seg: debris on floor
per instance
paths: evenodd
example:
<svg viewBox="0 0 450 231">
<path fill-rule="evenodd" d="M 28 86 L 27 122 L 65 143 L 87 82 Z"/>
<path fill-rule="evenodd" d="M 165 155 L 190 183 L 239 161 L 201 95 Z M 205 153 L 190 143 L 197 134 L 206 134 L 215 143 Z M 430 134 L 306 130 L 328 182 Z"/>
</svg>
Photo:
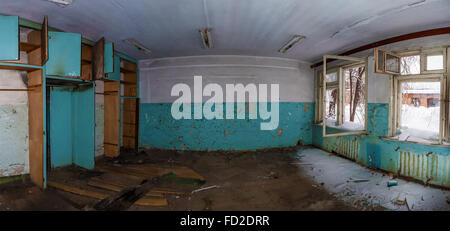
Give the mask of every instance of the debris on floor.
<svg viewBox="0 0 450 231">
<path fill-rule="evenodd" d="M 198 189 L 192 191 L 191 194 L 193 194 L 201 191 L 217 188 L 221 187 L 217 185 L 213 185 L 211 186 L 205 187 Z"/>
<path fill-rule="evenodd" d="M 387 180 L 387 187 L 397 186 L 398 185 L 398 181 L 393 180 L 389 180 L 388 182 Z"/>
<path fill-rule="evenodd" d="M 353 183 L 367 182 L 370 180 L 366 179 L 356 179 L 348 178 L 350 179 L 346 181 L 349 182 L 355 182 Z"/>
<path fill-rule="evenodd" d="M 95 171 L 89 171 L 92 173 L 81 172 L 77 176 L 83 175 L 74 180 L 62 176 L 58 176 L 58 171 L 54 172 L 48 181 L 48 186 L 63 191 L 78 195 L 84 197 L 101 200 L 93 207 L 98 210 L 120 210 L 125 209 L 133 204 L 140 206 L 167 206 L 168 202 L 166 198 L 167 195 L 186 195 L 190 191 L 177 189 L 178 182 L 185 183 L 191 181 L 196 182 L 191 187 L 200 185 L 204 183 L 205 178 L 193 170 L 183 166 L 166 166 L 147 164 L 111 164 L 105 163 L 96 167 Z M 170 184 L 171 188 L 167 188 L 166 182 L 174 181 L 175 183 Z M 198 189 L 198 191 L 206 190 L 212 187 Z M 154 183 L 155 179 L 158 179 L 158 184 Z M 153 185 L 149 185 L 149 182 L 153 182 Z M 215 184 L 214 187 L 219 187 Z"/>
</svg>

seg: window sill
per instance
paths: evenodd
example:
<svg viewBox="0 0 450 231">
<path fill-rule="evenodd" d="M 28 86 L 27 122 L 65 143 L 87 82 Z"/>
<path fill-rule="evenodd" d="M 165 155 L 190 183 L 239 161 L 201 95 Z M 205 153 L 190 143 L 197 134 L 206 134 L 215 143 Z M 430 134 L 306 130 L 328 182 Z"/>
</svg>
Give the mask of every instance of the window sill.
<svg viewBox="0 0 450 231">
<path fill-rule="evenodd" d="M 445 147 L 450 148 L 450 145 L 444 144 L 425 143 L 425 142 L 408 141 L 404 140 L 395 139 L 391 137 L 380 137 L 380 139 L 385 140 L 400 142 L 407 143 L 416 144 L 432 146 L 439 147 Z"/>
</svg>

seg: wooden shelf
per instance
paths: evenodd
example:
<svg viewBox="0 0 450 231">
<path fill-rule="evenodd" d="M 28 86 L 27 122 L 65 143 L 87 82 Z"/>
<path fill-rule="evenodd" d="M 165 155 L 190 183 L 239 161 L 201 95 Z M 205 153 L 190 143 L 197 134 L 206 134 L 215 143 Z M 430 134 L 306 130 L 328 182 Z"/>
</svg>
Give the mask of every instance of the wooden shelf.
<svg viewBox="0 0 450 231">
<path fill-rule="evenodd" d="M 26 64 L 10 63 L 1 63 L 0 61 L 0 69 L 14 70 L 23 71 L 33 71 L 38 70 L 43 68 L 39 66 L 28 65 Z"/>
<path fill-rule="evenodd" d="M 26 42 L 20 42 L 20 51 L 30 52 L 39 48 L 41 47 L 39 46 L 41 45 L 32 43 Z"/>
<path fill-rule="evenodd" d="M 137 65 L 134 63 L 124 60 L 123 59 L 120 66 L 120 71 L 126 73 L 136 73 L 137 71 Z"/>
<path fill-rule="evenodd" d="M 121 80 L 120 83 L 123 84 L 138 84 L 135 82 L 129 81 L 125 81 Z"/>
<path fill-rule="evenodd" d="M 136 70 L 133 70 L 127 69 L 123 67 L 121 67 L 120 70 L 121 72 L 126 73 L 136 73 Z"/>
</svg>

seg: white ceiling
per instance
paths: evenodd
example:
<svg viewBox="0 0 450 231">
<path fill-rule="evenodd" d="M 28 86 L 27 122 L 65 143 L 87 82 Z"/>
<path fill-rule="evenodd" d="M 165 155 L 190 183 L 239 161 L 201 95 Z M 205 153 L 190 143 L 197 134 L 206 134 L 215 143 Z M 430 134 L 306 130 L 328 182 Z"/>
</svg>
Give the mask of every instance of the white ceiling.
<svg viewBox="0 0 450 231">
<path fill-rule="evenodd" d="M 49 26 L 69 32 L 76 32 L 91 40 L 97 40 L 103 36 L 109 42 L 114 42 L 116 49 L 137 59 L 158 58 L 163 57 L 214 54 L 235 54 L 269 56 L 292 58 L 310 62 L 317 61 L 325 53 L 334 54 L 372 42 L 398 35 L 435 28 L 450 26 L 450 0 L 325 0 L 74 0 L 70 6 L 63 8 L 44 0 L 0 0 L 0 14 L 17 15 L 23 18 L 38 22 L 42 21 L 44 14 L 49 16 Z M 197 30 L 206 27 L 212 28 L 213 49 L 202 49 L 200 36 Z M 307 37 L 286 54 L 278 53 L 278 49 L 296 33 Z M 152 54 L 147 55 L 121 41 L 132 37 L 152 50 Z"/>
</svg>

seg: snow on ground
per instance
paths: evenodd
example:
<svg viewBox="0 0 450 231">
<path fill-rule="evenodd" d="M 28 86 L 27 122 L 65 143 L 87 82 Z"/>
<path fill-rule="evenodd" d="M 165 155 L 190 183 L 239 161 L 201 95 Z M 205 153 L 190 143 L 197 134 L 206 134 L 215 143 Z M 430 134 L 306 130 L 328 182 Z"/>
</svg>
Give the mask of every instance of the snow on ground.
<svg viewBox="0 0 450 231">
<path fill-rule="evenodd" d="M 403 104 L 401 110 L 401 124 L 400 129 L 401 135 L 397 136 L 401 140 L 405 140 L 412 141 L 412 139 L 419 140 L 439 140 L 439 129 L 440 107 L 428 107 L 428 108 L 421 106 L 417 107 L 410 105 Z"/>
<path fill-rule="evenodd" d="M 370 209 L 380 206 L 388 210 L 409 210 L 428 210 L 439 210 L 450 211 L 450 205 L 446 201 L 450 196 L 450 191 L 442 189 L 434 188 L 417 183 L 406 181 L 402 179 L 394 179 L 398 182 L 398 186 L 387 187 L 387 183 L 389 176 L 379 172 L 371 170 L 354 162 L 316 148 L 306 148 L 308 149 L 298 150 L 298 156 L 299 162 L 294 164 L 298 164 L 305 171 L 307 175 L 311 176 L 317 184 L 316 187 L 322 187 L 331 192 L 338 198 L 353 206 L 364 209 Z M 403 199 L 405 197 L 408 205 L 397 203 L 397 199 Z M 365 182 L 353 182 L 350 180 L 362 180 Z"/>
<path fill-rule="evenodd" d="M 328 127 L 330 127 L 351 131 L 359 131 L 364 130 L 364 108 L 361 107 L 363 106 L 358 106 L 355 115 L 355 121 L 353 122 L 349 121 L 350 117 L 350 105 L 347 104 L 345 107 L 344 122 L 344 123 L 340 125 L 336 125 L 336 119 L 327 119 L 326 123 Z"/>
</svg>

